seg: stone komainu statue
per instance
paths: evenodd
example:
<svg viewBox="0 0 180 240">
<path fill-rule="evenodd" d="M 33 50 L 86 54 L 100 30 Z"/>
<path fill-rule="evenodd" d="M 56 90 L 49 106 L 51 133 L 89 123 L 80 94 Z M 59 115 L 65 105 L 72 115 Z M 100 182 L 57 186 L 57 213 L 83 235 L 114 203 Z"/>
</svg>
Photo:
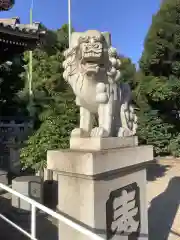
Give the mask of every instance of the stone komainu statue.
<svg viewBox="0 0 180 240">
<path fill-rule="evenodd" d="M 74 137 L 116 137 L 131 136 L 136 134 L 137 122 L 137 118 L 131 105 L 131 91 L 129 85 L 124 83 L 119 83 L 120 75 L 120 61 L 117 55 L 116 49 L 111 47 L 110 33 L 104 33 L 94 30 L 91 30 L 81 33 L 76 32 L 72 33 L 70 48 L 64 52 L 65 60 L 63 63 L 64 71 L 63 75 L 65 79 L 71 86 L 76 96 L 76 103 L 80 108 L 80 127 L 73 130 L 71 136 Z M 98 127 L 93 128 L 94 116 L 98 115 Z"/>
</svg>

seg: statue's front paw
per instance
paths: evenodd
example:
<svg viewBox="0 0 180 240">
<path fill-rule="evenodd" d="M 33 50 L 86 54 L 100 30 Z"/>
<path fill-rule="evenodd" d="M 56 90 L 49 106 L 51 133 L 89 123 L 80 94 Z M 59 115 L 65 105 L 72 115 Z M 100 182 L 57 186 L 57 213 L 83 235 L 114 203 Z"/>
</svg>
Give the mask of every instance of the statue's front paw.
<svg viewBox="0 0 180 240">
<path fill-rule="evenodd" d="M 77 128 L 73 129 L 71 133 L 71 137 L 88 137 L 89 135 L 90 134 L 86 132 L 82 129 L 80 128 Z"/>
<path fill-rule="evenodd" d="M 108 96 L 106 90 L 107 92 L 106 85 L 103 83 L 101 82 L 97 84 L 96 87 L 96 102 L 98 103 L 105 104 L 108 100 Z"/>
<path fill-rule="evenodd" d="M 100 127 L 96 127 L 92 129 L 91 133 L 91 137 L 108 137 L 109 135 L 109 134 L 104 128 Z"/>
<path fill-rule="evenodd" d="M 130 129 L 122 128 L 122 126 L 119 130 L 118 135 L 118 137 L 129 137 L 134 135 L 132 131 Z"/>
</svg>

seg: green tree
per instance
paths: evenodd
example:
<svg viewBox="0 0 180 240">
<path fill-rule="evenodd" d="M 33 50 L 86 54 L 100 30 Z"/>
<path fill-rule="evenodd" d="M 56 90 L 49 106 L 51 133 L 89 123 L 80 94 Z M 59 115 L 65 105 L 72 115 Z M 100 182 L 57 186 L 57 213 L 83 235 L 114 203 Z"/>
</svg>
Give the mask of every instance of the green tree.
<svg viewBox="0 0 180 240">
<path fill-rule="evenodd" d="M 1 116 L 10 116 L 26 114 L 25 107 L 21 101 L 18 95 L 18 92 L 23 89 L 24 85 L 24 82 L 20 75 L 24 72 L 24 66 L 23 68 L 24 62 L 23 57 L 22 55 L 18 55 L 16 56 L 12 56 L 14 57 L 7 62 L 5 62 L 0 64 L 0 108 Z"/>
<path fill-rule="evenodd" d="M 119 58 L 121 61 L 120 72 L 121 70 L 121 76 L 120 80 L 121 82 L 125 82 L 129 83 L 130 86 L 132 90 L 135 89 L 136 83 L 136 68 L 135 64 L 132 63 L 131 59 L 122 55 L 120 55 Z"/>
<path fill-rule="evenodd" d="M 64 58 L 63 53 L 68 45 L 68 32 L 67 25 L 63 25 L 62 28 L 55 31 L 48 31 L 48 35 L 44 45 L 36 49 L 33 53 L 33 82 L 32 86 L 33 90 L 33 98 L 35 113 L 35 125 L 34 134 L 30 136 L 25 146 L 21 152 L 21 159 L 22 163 L 25 168 L 29 167 L 38 170 L 46 165 L 46 158 L 47 150 L 62 148 L 67 148 L 69 143 L 68 139 L 71 131 L 77 123 L 78 119 L 78 111 L 74 101 L 74 95 L 69 85 L 64 80 L 62 75 L 63 73 L 62 62 Z M 21 98 L 28 100 L 28 81 L 24 90 L 21 94 Z"/>
<path fill-rule="evenodd" d="M 180 96 L 179 92 L 180 88 L 180 15 L 180 0 L 164 0 L 157 14 L 152 17 L 152 24 L 145 39 L 144 50 L 140 62 L 140 73 L 141 77 L 136 88 L 136 93 L 137 103 L 140 110 L 139 114 L 140 118 L 139 131 L 139 137 L 143 143 L 152 143 L 155 148 L 155 153 L 161 155 L 171 153 L 175 154 L 175 149 L 171 147 L 173 145 L 172 141 L 177 138 L 180 131 L 179 117 L 180 101 Z M 177 141 L 176 142 L 176 148 L 177 146 Z"/>
<path fill-rule="evenodd" d="M 5 11 L 9 10 L 15 3 L 15 0 L 1 0 L 0 3 L 0 10 L 3 11 L 1 10 Z"/>
<path fill-rule="evenodd" d="M 119 58 L 121 60 L 121 64 L 120 68 L 121 74 L 120 82 L 125 82 L 129 84 L 131 88 L 132 92 L 132 102 L 135 108 L 136 107 L 137 107 L 136 101 L 136 97 L 135 90 L 137 83 L 137 77 L 136 68 L 135 64 L 132 63 L 131 59 L 122 55 L 120 55 Z"/>
</svg>

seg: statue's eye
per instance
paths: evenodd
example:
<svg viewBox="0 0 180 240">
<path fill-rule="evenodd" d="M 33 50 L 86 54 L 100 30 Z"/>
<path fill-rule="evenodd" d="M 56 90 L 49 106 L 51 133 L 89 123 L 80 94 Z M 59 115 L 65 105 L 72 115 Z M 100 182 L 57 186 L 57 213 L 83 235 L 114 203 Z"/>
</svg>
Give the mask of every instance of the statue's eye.
<svg viewBox="0 0 180 240">
<path fill-rule="evenodd" d="M 86 36 L 82 37 L 80 37 L 79 40 L 80 43 L 85 43 L 89 42 L 89 38 Z"/>
<path fill-rule="evenodd" d="M 99 49 L 100 48 L 100 44 L 96 43 L 93 45 L 94 48 Z"/>
<path fill-rule="evenodd" d="M 94 42 L 99 42 L 97 43 L 102 42 L 103 38 L 102 40 L 102 36 L 94 36 L 93 38 Z"/>
</svg>

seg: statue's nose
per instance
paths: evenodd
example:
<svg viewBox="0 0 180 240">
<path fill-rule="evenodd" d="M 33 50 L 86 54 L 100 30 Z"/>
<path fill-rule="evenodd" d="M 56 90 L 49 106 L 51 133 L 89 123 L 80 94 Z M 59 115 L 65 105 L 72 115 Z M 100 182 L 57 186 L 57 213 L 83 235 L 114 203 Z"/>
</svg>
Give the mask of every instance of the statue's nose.
<svg viewBox="0 0 180 240">
<path fill-rule="evenodd" d="M 91 50 L 93 48 L 93 44 L 89 43 L 86 45 L 86 50 Z"/>
<path fill-rule="evenodd" d="M 92 42 L 94 43 L 90 43 L 89 45 L 89 48 L 94 48 L 92 49 L 97 48 L 99 47 L 99 44 Z"/>
</svg>

